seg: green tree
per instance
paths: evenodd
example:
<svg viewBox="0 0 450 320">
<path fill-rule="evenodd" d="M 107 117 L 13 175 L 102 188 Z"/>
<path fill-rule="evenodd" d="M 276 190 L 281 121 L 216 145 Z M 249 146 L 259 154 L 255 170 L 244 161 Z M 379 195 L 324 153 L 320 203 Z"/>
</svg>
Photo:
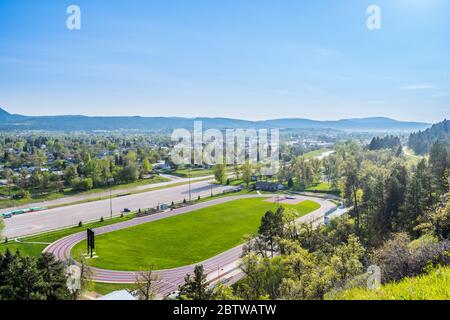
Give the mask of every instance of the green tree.
<svg viewBox="0 0 450 320">
<path fill-rule="evenodd" d="M 241 166 L 242 178 L 245 183 L 246 183 L 247 187 L 248 187 L 251 181 L 253 173 L 253 167 L 250 161 L 248 160 Z"/>
<path fill-rule="evenodd" d="M 418 225 L 416 229 L 421 231 L 425 234 L 430 234 L 436 237 L 441 240 L 450 239 L 450 202 L 448 202 L 445 207 L 441 207 L 436 210 L 431 210 L 427 212 L 423 218 L 423 222 Z"/>
<path fill-rule="evenodd" d="M 284 229 L 284 217 L 283 219 L 284 211 L 284 207 L 279 207 L 275 212 L 271 211 L 267 211 L 265 215 L 262 217 L 260 226 L 258 232 L 261 238 L 269 245 L 269 249 L 271 253 L 272 257 L 273 257 L 275 249 L 274 248 L 274 242 L 276 237 L 282 237 Z"/>
<path fill-rule="evenodd" d="M 447 187 L 448 179 L 448 169 L 450 166 L 450 160 L 449 149 L 448 145 L 441 140 L 437 140 L 431 147 L 429 160 L 431 173 L 433 176 L 434 183 L 436 186 L 437 191 L 441 194 L 448 192 L 448 185 Z"/>
<path fill-rule="evenodd" d="M 70 293 L 68 289 L 66 284 L 67 278 L 65 274 L 64 265 L 60 261 L 56 260 L 52 254 L 44 253 L 37 259 L 37 266 L 40 271 L 43 280 L 45 284 L 43 287 L 43 292 L 46 300 L 64 300 L 70 298 Z"/>
<path fill-rule="evenodd" d="M 72 166 L 67 167 L 64 172 L 64 179 L 66 183 L 66 185 L 69 185 L 73 179 L 78 178 L 78 174 L 76 166 L 72 165 Z"/>
<path fill-rule="evenodd" d="M 179 290 L 178 299 L 183 300 L 208 300 L 211 296 L 211 292 L 208 287 L 208 282 L 206 278 L 204 271 L 203 265 L 197 265 L 194 269 L 194 273 L 192 277 L 191 274 L 187 274 L 184 280 L 184 284 L 180 286 Z"/>
<path fill-rule="evenodd" d="M 350 278 L 358 275 L 362 273 L 363 269 L 362 259 L 364 256 L 365 250 L 356 236 L 352 235 L 348 238 L 348 243 L 340 245 L 335 249 L 333 254 L 331 258 L 331 266 L 337 275 L 338 281 L 342 283 Z"/>
<path fill-rule="evenodd" d="M 234 174 L 236 179 L 239 180 L 240 178 L 241 172 L 241 168 L 236 162 L 233 167 Z"/>
<path fill-rule="evenodd" d="M 3 217 L 0 217 L 0 242 L 3 238 L 3 234 L 4 224 Z"/>
<path fill-rule="evenodd" d="M 143 174 L 149 174 L 151 171 L 152 170 L 152 166 L 148 158 L 146 157 L 145 157 L 142 162 L 141 169 Z"/>
<path fill-rule="evenodd" d="M 224 184 L 227 178 L 226 177 L 226 165 L 224 164 L 216 164 L 213 168 L 213 173 L 217 182 L 223 184 Z"/>
<path fill-rule="evenodd" d="M 341 193 L 345 201 L 348 206 L 353 206 L 353 212 L 355 213 L 357 226 L 358 230 L 360 227 L 361 219 L 360 214 L 360 210 L 359 206 L 361 201 L 361 192 L 360 185 L 359 172 L 356 160 L 352 157 L 348 157 L 350 158 L 344 163 L 343 167 L 342 176 L 343 182 L 341 186 Z"/>
</svg>

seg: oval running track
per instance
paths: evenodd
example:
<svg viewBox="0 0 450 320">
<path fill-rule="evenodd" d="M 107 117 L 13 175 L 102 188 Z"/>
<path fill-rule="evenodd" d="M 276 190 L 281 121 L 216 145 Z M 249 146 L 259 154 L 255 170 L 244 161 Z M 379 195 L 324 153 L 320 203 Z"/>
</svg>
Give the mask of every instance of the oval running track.
<svg viewBox="0 0 450 320">
<path fill-rule="evenodd" d="M 203 265 L 206 275 L 218 270 L 218 266 L 224 266 L 232 264 L 240 259 L 242 252 L 243 244 L 242 244 L 207 260 L 191 265 L 171 269 L 154 271 L 158 278 L 155 288 L 159 295 L 165 296 L 177 290 L 179 286 L 183 284 L 185 275 L 193 272 L 195 265 Z M 116 231 L 186 213 L 212 206 L 236 200 L 251 198 L 266 198 L 275 197 L 278 195 L 240 195 L 221 198 L 197 204 L 187 207 L 177 209 L 150 216 L 138 218 L 123 222 L 94 229 L 96 235 L 99 235 Z M 71 259 L 71 249 L 78 243 L 86 239 L 86 232 L 83 231 L 60 239 L 46 247 L 43 252 L 52 253 L 58 260 L 65 261 Z M 139 272 L 106 270 L 92 267 L 89 267 L 91 273 L 90 277 L 92 281 L 107 283 L 123 283 L 121 284 L 135 283 Z M 322 218 L 328 210 L 332 209 L 335 205 L 325 199 L 318 198 L 300 197 L 306 200 L 312 200 L 320 204 L 321 208 L 300 218 L 300 220 L 312 222 Z"/>
</svg>

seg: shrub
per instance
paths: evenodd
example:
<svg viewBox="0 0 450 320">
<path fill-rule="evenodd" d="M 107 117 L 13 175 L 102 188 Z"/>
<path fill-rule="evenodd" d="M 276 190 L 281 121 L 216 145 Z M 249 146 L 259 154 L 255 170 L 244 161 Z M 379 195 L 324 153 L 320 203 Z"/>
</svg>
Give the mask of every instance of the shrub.
<svg viewBox="0 0 450 320">
<path fill-rule="evenodd" d="M 431 238 L 422 238 L 410 244 L 408 235 L 403 234 L 396 234 L 392 240 L 387 240 L 380 248 L 375 249 L 371 257 L 371 263 L 380 267 L 382 271 L 382 282 L 385 283 L 394 281 L 398 281 L 406 277 L 416 276 L 424 273 L 429 266 L 435 266 L 439 264 L 446 265 L 450 263 L 450 241 L 446 240 L 441 242 L 438 242 Z"/>
<path fill-rule="evenodd" d="M 288 188 L 293 188 L 294 185 L 293 180 L 292 178 L 289 178 L 288 183 Z"/>
<path fill-rule="evenodd" d="M 13 199 L 29 199 L 30 197 L 30 192 L 26 190 L 22 190 L 24 189 L 20 190 L 15 194 L 13 195 Z"/>
<path fill-rule="evenodd" d="M 82 178 L 76 178 L 71 181 L 71 185 L 74 190 L 81 191 L 87 191 L 92 189 L 93 187 L 93 180 L 90 178 L 80 179 Z"/>
</svg>

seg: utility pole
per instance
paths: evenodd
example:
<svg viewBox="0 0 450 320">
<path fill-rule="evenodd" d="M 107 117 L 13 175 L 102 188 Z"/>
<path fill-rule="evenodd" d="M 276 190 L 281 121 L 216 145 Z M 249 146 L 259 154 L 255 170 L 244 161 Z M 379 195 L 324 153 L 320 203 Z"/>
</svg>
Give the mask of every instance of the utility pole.
<svg viewBox="0 0 450 320">
<path fill-rule="evenodd" d="M 112 185 L 114 181 L 114 179 L 112 178 L 108 180 L 110 188 L 110 219 L 114 218 L 113 217 L 112 199 Z"/>
<path fill-rule="evenodd" d="M 190 167 L 189 170 L 188 178 L 189 180 L 189 202 L 191 202 L 191 173 L 192 167 Z"/>
</svg>

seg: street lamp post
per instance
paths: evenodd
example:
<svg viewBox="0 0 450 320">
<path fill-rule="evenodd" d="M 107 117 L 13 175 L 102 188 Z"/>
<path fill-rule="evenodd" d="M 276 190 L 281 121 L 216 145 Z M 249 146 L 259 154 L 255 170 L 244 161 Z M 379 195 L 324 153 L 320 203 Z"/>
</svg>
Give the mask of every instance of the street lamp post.
<svg viewBox="0 0 450 320">
<path fill-rule="evenodd" d="M 189 170 L 189 174 L 188 176 L 189 182 L 189 202 L 191 202 L 191 172 L 192 168 L 190 166 Z"/>
<path fill-rule="evenodd" d="M 112 184 L 114 183 L 114 179 L 112 178 L 108 180 L 110 189 L 110 219 L 114 218 L 113 217 L 112 199 Z"/>
</svg>

